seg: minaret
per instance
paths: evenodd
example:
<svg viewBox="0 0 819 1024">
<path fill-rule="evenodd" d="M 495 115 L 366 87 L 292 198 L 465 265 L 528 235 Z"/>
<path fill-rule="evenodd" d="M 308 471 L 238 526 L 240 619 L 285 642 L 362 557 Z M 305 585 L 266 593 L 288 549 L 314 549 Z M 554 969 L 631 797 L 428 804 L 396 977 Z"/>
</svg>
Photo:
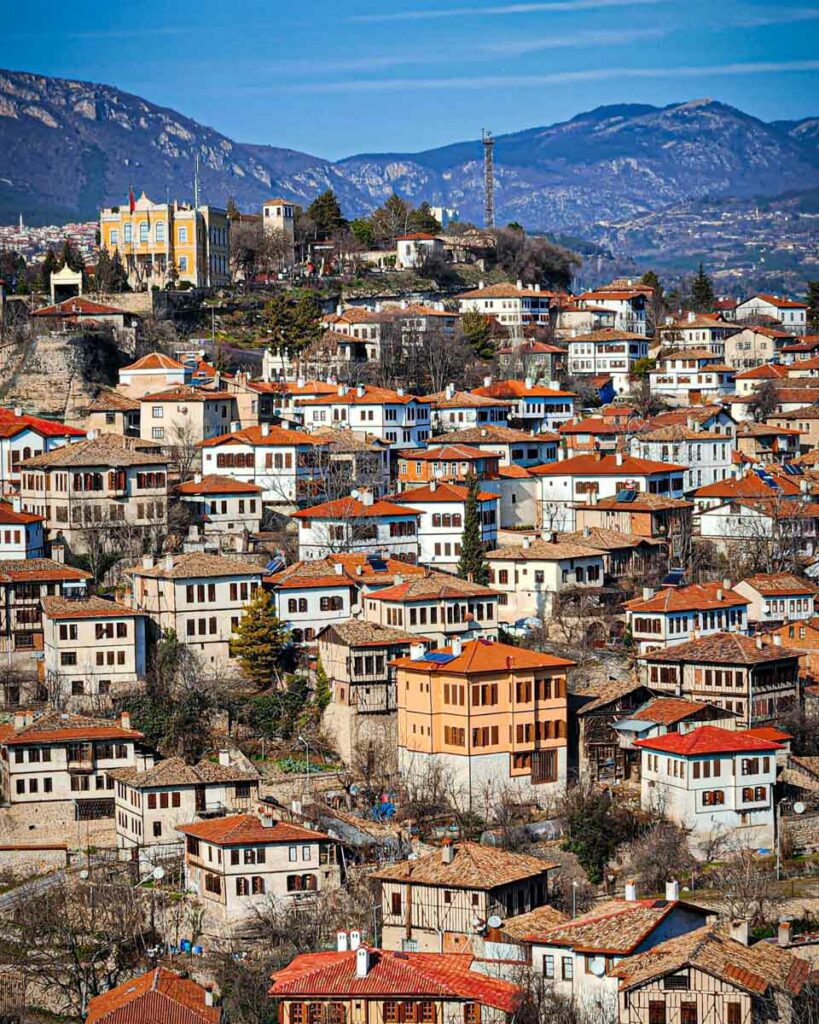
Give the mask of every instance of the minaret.
<svg viewBox="0 0 819 1024">
<path fill-rule="evenodd" d="M 24 223 L 23 216 L 22 212 L 20 212 L 19 217 L 19 230 L 22 232 L 24 229 Z"/>
</svg>

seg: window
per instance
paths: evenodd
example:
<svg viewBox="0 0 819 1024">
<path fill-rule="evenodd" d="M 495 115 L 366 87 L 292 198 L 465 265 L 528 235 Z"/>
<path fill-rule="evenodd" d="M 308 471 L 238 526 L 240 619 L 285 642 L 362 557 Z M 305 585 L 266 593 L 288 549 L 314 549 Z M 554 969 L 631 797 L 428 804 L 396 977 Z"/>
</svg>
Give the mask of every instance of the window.
<svg viewBox="0 0 819 1024">
<path fill-rule="evenodd" d="M 564 956 L 562 959 L 562 978 L 564 981 L 573 979 L 573 958 L 570 956 Z"/>
<path fill-rule="evenodd" d="M 480 1024 L 480 1005 L 475 1003 L 466 1003 L 464 1006 L 464 1024 Z"/>
<path fill-rule="evenodd" d="M 688 990 L 690 987 L 689 977 L 687 973 L 680 973 L 666 976 L 663 981 L 663 986 L 665 990 Z"/>
<path fill-rule="evenodd" d="M 179 226 L 178 231 L 178 239 L 180 243 L 187 243 L 188 239 L 188 231 L 186 226 Z M 182 258 L 185 259 L 185 257 Z M 180 262 L 181 265 L 181 259 Z"/>
<path fill-rule="evenodd" d="M 682 1002 L 680 1005 L 680 1024 L 698 1024 L 697 1011 L 697 1006 L 696 1002 Z"/>
<path fill-rule="evenodd" d="M 182 255 L 179 259 L 179 271 L 185 273 L 188 269 L 188 261 L 187 256 Z M 186 229 L 180 229 L 180 236 L 182 233 Z M 182 240 L 180 237 L 180 241 Z"/>
<path fill-rule="evenodd" d="M 393 892 L 391 895 L 391 911 L 392 915 L 401 917 L 402 912 L 402 895 L 398 892 Z"/>
<path fill-rule="evenodd" d="M 157 243 L 164 242 L 165 240 L 165 221 L 157 221 L 155 228 L 155 239 Z"/>
<path fill-rule="evenodd" d="M 543 964 L 543 974 L 546 979 L 554 979 L 554 971 L 555 967 L 554 962 L 554 955 L 550 954 L 544 955 Z"/>
<path fill-rule="evenodd" d="M 236 877 L 236 896 L 248 896 L 250 893 L 250 887 L 249 880 L 245 877 Z"/>
<path fill-rule="evenodd" d="M 651 1000 L 649 1003 L 649 1024 L 666 1024 L 666 1005 L 664 1001 Z"/>
<path fill-rule="evenodd" d="M 139 225 L 139 239 L 140 243 L 147 243 L 149 239 L 149 225 L 147 221 L 142 221 Z"/>
<path fill-rule="evenodd" d="M 154 837 L 160 837 L 162 833 L 162 823 L 159 821 L 153 821 L 153 833 Z"/>
<path fill-rule="evenodd" d="M 729 1002 L 726 1007 L 727 1011 L 727 1024 L 741 1024 L 742 1019 L 741 1004 L 736 1002 Z"/>
</svg>

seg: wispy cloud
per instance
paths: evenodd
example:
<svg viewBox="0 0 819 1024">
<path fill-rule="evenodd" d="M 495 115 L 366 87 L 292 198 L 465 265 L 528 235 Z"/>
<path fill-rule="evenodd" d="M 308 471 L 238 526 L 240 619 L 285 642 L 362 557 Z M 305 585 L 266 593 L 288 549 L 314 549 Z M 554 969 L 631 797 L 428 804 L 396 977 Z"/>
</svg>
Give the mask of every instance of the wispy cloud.
<svg viewBox="0 0 819 1024">
<path fill-rule="evenodd" d="M 789 24 L 815 20 L 819 20 L 819 8 L 777 8 L 764 13 L 738 17 L 732 24 L 742 28 L 751 28 L 773 26 L 779 24 Z"/>
<path fill-rule="evenodd" d="M 612 67 L 522 75 L 455 76 L 440 78 L 400 78 L 353 80 L 342 82 L 313 82 L 279 87 L 286 92 L 326 93 L 435 90 L 473 90 L 491 88 L 522 88 L 590 81 L 600 81 L 624 79 L 663 79 L 753 75 L 819 71 L 819 60 L 796 60 L 657 67 Z"/>
<path fill-rule="evenodd" d="M 365 23 L 427 20 L 461 17 L 505 16 L 515 14 L 529 14 L 543 12 L 569 12 L 635 6 L 655 5 L 668 2 L 668 0 L 546 0 L 546 2 L 522 2 L 501 4 L 483 7 L 474 5 L 445 8 L 408 9 L 403 11 L 383 12 L 353 16 L 348 20 L 352 22 Z"/>
<path fill-rule="evenodd" d="M 77 39 L 125 39 L 155 36 L 172 36 L 190 34 L 192 30 L 190 26 L 181 27 L 163 26 L 150 28 L 138 29 L 115 29 L 105 30 L 71 31 L 65 34 L 68 38 Z"/>
<path fill-rule="evenodd" d="M 669 28 L 655 27 L 657 28 L 629 28 L 621 29 L 577 31 L 571 34 L 529 38 L 482 45 L 480 48 L 483 52 L 495 55 L 519 56 L 524 54 L 552 48 L 580 48 L 620 44 L 663 37 L 669 33 Z"/>
</svg>

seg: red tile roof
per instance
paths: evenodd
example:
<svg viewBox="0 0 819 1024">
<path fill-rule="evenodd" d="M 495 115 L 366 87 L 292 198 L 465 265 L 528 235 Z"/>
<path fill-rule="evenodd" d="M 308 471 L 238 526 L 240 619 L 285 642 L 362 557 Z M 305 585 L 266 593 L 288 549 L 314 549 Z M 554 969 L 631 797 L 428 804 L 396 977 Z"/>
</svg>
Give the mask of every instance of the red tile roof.
<svg viewBox="0 0 819 1024">
<path fill-rule="evenodd" d="M 83 297 L 77 296 L 63 301 L 54 305 L 43 307 L 34 311 L 32 316 L 48 317 L 78 315 L 84 316 L 89 315 L 128 315 L 122 309 L 94 302 Z"/>
<path fill-rule="evenodd" d="M 273 819 L 266 819 L 271 824 L 263 824 L 260 818 L 252 814 L 241 814 L 175 826 L 177 830 L 185 834 L 220 846 L 255 845 L 282 843 L 313 842 L 330 838 L 325 834 Z"/>
<path fill-rule="evenodd" d="M 496 592 L 487 587 L 461 579 L 448 573 L 426 571 L 421 575 L 414 575 L 407 581 L 367 595 L 367 600 L 382 600 L 398 602 L 440 599 L 462 599 L 466 597 L 499 597 Z"/>
<path fill-rule="evenodd" d="M 481 459 L 496 460 L 500 458 L 499 453 L 471 447 L 465 444 L 454 443 L 419 451 L 412 450 L 399 452 L 401 456 L 409 461 L 469 461 Z"/>
<path fill-rule="evenodd" d="M 142 739 L 144 734 L 134 729 L 124 728 L 116 721 L 111 721 L 74 714 L 55 712 L 47 712 L 19 730 L 12 727 L 12 732 L 3 738 L 3 743 L 8 746 L 14 746 L 62 743 L 73 741 Z"/>
<path fill-rule="evenodd" d="M 440 648 L 432 652 L 433 658 L 443 655 L 450 655 L 450 660 L 443 662 L 436 660 L 415 660 L 409 657 L 398 659 L 392 663 L 397 667 L 417 671 L 431 673 L 439 671 L 449 674 L 467 675 L 499 672 L 526 671 L 533 669 L 571 668 L 576 662 L 539 652 L 526 650 L 512 645 L 480 639 L 462 645 L 462 654 L 453 657 L 451 647 Z"/>
<path fill-rule="evenodd" d="M 685 733 L 670 733 L 660 736 L 633 741 L 637 747 L 685 756 L 696 756 L 723 753 L 770 752 L 781 749 L 781 744 L 761 737 L 748 731 L 733 731 L 710 725 L 705 725 Z"/>
<path fill-rule="evenodd" d="M 424 399 L 408 394 L 400 394 L 396 391 L 384 388 L 364 384 L 362 395 L 355 386 L 347 389 L 345 394 L 340 395 L 337 388 L 336 393 L 314 398 L 298 400 L 296 406 L 332 405 L 336 404 L 345 405 L 390 405 L 401 404 L 405 405 L 414 402 L 423 403 Z"/>
<path fill-rule="evenodd" d="M 678 587 L 663 587 L 648 599 L 635 598 L 623 603 L 624 607 L 634 612 L 667 612 L 691 610 L 708 610 L 749 605 L 751 601 L 730 589 L 726 589 L 719 581 L 714 583 L 694 584 Z"/>
<path fill-rule="evenodd" d="M 469 954 L 410 953 L 370 949 L 370 967 L 365 977 L 358 977 L 356 969 L 357 951 L 307 953 L 298 955 L 288 966 L 274 973 L 269 995 L 280 998 L 295 996 L 334 997 L 340 999 L 369 999 L 386 998 L 412 1001 L 425 998 L 449 1001 L 466 1001 L 494 1007 L 508 1013 L 515 1012 L 524 995 L 518 986 L 470 969 L 474 959 Z"/>
<path fill-rule="evenodd" d="M 201 442 L 200 446 L 204 448 L 215 447 L 230 444 L 266 447 L 264 446 L 283 447 L 302 445 L 322 445 L 324 441 L 304 432 L 275 425 L 258 425 L 242 429 L 238 431 L 221 435 Z"/>
<path fill-rule="evenodd" d="M 203 476 L 199 481 L 193 480 L 180 484 L 176 488 L 177 493 L 183 495 L 252 494 L 258 494 L 262 492 L 262 488 L 255 484 L 249 482 L 237 480 L 231 477 L 217 474 Z"/>
<path fill-rule="evenodd" d="M 78 428 L 68 426 L 62 423 L 25 414 L 16 415 L 13 409 L 0 408 L 0 437 L 12 437 L 28 428 L 45 437 L 78 437 L 83 439 L 86 435 L 86 431 Z"/>
<path fill-rule="evenodd" d="M 735 380 L 759 380 L 776 379 L 787 377 L 790 368 L 782 364 L 764 364 L 736 373 Z"/>
<path fill-rule="evenodd" d="M 182 363 L 171 357 L 159 352 L 154 352 L 146 355 L 137 360 L 133 363 L 121 368 L 120 372 L 124 372 L 142 370 L 154 371 L 159 370 L 179 370 L 187 368 Z"/>
<path fill-rule="evenodd" d="M 808 309 L 808 304 L 764 293 L 757 293 L 737 305 L 742 305 L 746 302 L 750 301 L 755 298 L 760 299 L 778 308 L 787 308 Z"/>
<path fill-rule="evenodd" d="M 205 999 L 205 989 L 189 978 L 185 978 L 164 968 L 160 967 L 115 987 L 90 1000 L 85 1024 L 176 1024 L 218 1024 L 222 1015 L 221 1007 L 207 1006 Z"/>
<path fill-rule="evenodd" d="M 44 522 L 45 517 L 21 511 L 17 512 L 10 503 L 4 501 L 0 501 L 0 525 L 25 525 L 37 522 Z"/>
<path fill-rule="evenodd" d="M 293 513 L 291 518 L 304 519 L 341 519 L 390 517 L 420 515 L 421 511 L 383 500 L 374 501 L 371 505 L 364 504 L 360 499 L 350 496 L 322 503 Z"/>
<path fill-rule="evenodd" d="M 93 577 L 89 572 L 46 558 L 0 560 L 0 583 L 19 582 L 23 583 L 56 582 L 89 580 Z"/>
<path fill-rule="evenodd" d="M 493 382 L 491 385 L 473 389 L 473 394 L 496 398 L 509 398 L 514 399 L 524 397 L 536 398 L 541 397 L 547 398 L 576 397 L 573 392 L 549 388 L 541 385 L 534 384 L 530 387 L 526 387 L 526 382 L 514 379 Z"/>
<path fill-rule="evenodd" d="M 230 391 L 216 391 L 190 385 L 179 385 L 168 389 L 143 396 L 140 401 L 144 403 L 151 402 L 192 402 L 203 403 L 211 401 L 230 401 L 236 398 Z"/>
<path fill-rule="evenodd" d="M 658 697 L 653 699 L 636 711 L 628 713 L 628 718 L 660 724 L 672 725 L 704 710 L 715 707 L 706 703 L 674 697 Z M 726 717 L 730 717 L 730 713 L 718 708 Z"/>
<path fill-rule="evenodd" d="M 619 455 L 595 453 L 578 455 L 556 462 L 532 467 L 532 473 L 541 476 L 570 476 L 574 475 L 593 476 L 618 476 L 627 477 L 631 475 L 641 476 L 675 472 L 683 472 L 687 470 L 686 466 L 637 458 L 626 454 Z"/>
<path fill-rule="evenodd" d="M 469 490 L 466 486 L 449 483 L 445 481 L 436 481 L 426 486 L 402 491 L 395 499 L 407 500 L 412 504 L 419 504 L 445 502 L 463 503 L 467 499 Z M 479 492 L 478 501 L 499 501 L 499 495 L 487 492 Z M 393 497 L 386 499 L 392 501 Z"/>
<path fill-rule="evenodd" d="M 781 596 L 793 594 L 804 595 L 816 595 L 816 587 L 790 573 L 784 572 L 780 573 L 759 573 L 745 578 L 740 582 L 748 585 L 764 596 Z"/>
</svg>

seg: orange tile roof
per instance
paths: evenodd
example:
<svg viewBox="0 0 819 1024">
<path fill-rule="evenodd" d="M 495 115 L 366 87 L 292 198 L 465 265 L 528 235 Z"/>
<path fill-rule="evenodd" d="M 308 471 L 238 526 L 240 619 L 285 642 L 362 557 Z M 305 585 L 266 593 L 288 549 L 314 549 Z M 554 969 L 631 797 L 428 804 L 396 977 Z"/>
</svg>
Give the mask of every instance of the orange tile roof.
<svg viewBox="0 0 819 1024">
<path fill-rule="evenodd" d="M 792 300 L 765 293 L 756 293 L 743 302 L 738 303 L 738 306 L 750 301 L 755 298 L 760 299 L 778 308 L 787 308 L 808 309 L 807 303 Z"/>
<path fill-rule="evenodd" d="M 279 998 L 311 996 L 318 998 L 332 997 L 343 1000 L 362 999 L 396 999 L 414 1001 L 422 998 L 470 1002 L 493 1007 L 512 1014 L 522 1001 L 523 993 L 517 985 L 470 969 L 473 959 L 471 955 L 447 953 L 410 953 L 371 949 L 369 969 L 365 977 L 359 977 L 356 970 L 357 951 L 306 953 L 297 955 L 288 966 L 273 973 L 269 995 Z"/>
<path fill-rule="evenodd" d="M 142 617 L 145 613 L 115 601 L 92 595 L 80 599 L 76 599 L 59 596 L 46 596 L 41 599 L 43 610 L 50 619 L 108 618 L 129 618 Z"/>
<path fill-rule="evenodd" d="M 496 408 L 500 406 L 510 406 L 511 402 L 500 399 L 494 399 L 472 393 L 468 391 L 457 391 L 450 395 L 446 390 L 433 394 L 423 396 L 422 400 L 436 409 L 479 408 Z"/>
<path fill-rule="evenodd" d="M 781 749 L 781 744 L 761 737 L 746 730 L 740 731 L 733 731 L 710 725 L 704 725 L 685 733 L 668 733 L 664 735 L 634 741 L 635 746 L 652 750 L 684 756 L 697 756 L 722 753 L 763 752 L 771 752 Z"/>
<path fill-rule="evenodd" d="M 92 579 L 91 573 L 47 558 L 0 560 L 0 583 L 20 582 L 24 583 L 78 581 Z"/>
<path fill-rule="evenodd" d="M 782 364 L 773 364 L 767 363 L 756 367 L 736 373 L 735 380 L 758 380 L 776 379 L 787 377 L 789 372 L 789 367 Z"/>
<path fill-rule="evenodd" d="M 581 335 L 577 335 L 566 339 L 567 345 L 577 342 L 591 342 L 628 341 L 632 340 L 645 342 L 647 340 L 645 336 L 634 332 L 625 331 L 613 328 L 601 328 Z"/>
<path fill-rule="evenodd" d="M 25 414 L 17 415 L 12 409 L 0 408 L 0 437 L 13 437 L 25 430 L 29 429 L 46 437 L 76 437 L 85 438 L 86 431 L 79 428 L 71 427 L 59 422 Z"/>
<path fill-rule="evenodd" d="M 465 444 L 454 443 L 419 451 L 411 450 L 398 453 L 410 461 L 469 461 L 481 459 L 499 459 L 500 455 L 495 452 L 471 447 Z"/>
<path fill-rule="evenodd" d="M 200 443 L 200 447 L 207 448 L 230 444 L 266 447 L 264 446 L 285 447 L 303 445 L 323 445 L 324 441 L 304 432 L 275 425 L 264 426 L 258 425 L 242 429 L 235 432 L 223 434 Z"/>
<path fill-rule="evenodd" d="M 516 399 L 523 397 L 537 398 L 542 397 L 547 398 L 576 397 L 575 393 L 569 391 L 554 389 L 535 384 L 530 387 L 526 387 L 526 382 L 514 379 L 494 382 L 490 385 L 473 389 L 474 394 L 487 397 Z"/>
<path fill-rule="evenodd" d="M 631 900 L 615 899 L 602 904 L 583 915 L 560 924 L 552 928 L 526 936 L 526 941 L 539 945 L 562 946 L 580 952 L 628 956 L 660 926 L 679 904 L 679 901 L 654 900 Z M 704 921 L 706 913 L 703 909 L 702 916 Z"/>
<path fill-rule="evenodd" d="M 713 706 L 706 703 L 674 697 L 658 697 L 652 699 L 636 711 L 628 713 L 628 718 L 660 724 L 672 725 Z M 730 717 L 730 713 L 718 708 L 726 717 Z"/>
<path fill-rule="evenodd" d="M 197 822 L 177 825 L 177 830 L 187 835 L 221 846 L 225 846 L 324 841 L 329 839 L 328 835 L 278 820 L 266 819 L 271 823 L 266 825 L 254 814 L 241 814 Z"/>
<path fill-rule="evenodd" d="M 179 370 L 187 368 L 182 363 L 160 352 L 154 352 L 146 355 L 137 360 L 133 363 L 121 368 L 121 372 L 140 370 Z"/>
<path fill-rule="evenodd" d="M 119 308 L 97 303 L 80 296 L 64 300 L 59 303 L 40 308 L 34 311 L 32 315 L 41 317 L 75 315 L 127 315 L 126 311 Z"/>
<path fill-rule="evenodd" d="M 236 398 L 230 391 L 216 391 L 190 385 L 180 385 L 162 391 L 145 395 L 139 401 L 143 403 L 154 402 L 188 402 L 203 403 L 211 401 L 230 401 Z"/>
<path fill-rule="evenodd" d="M 392 662 L 396 667 L 409 670 L 432 673 L 440 671 L 449 674 L 465 675 L 517 671 L 526 671 L 533 669 L 567 668 L 576 665 L 573 661 L 538 652 L 527 650 L 507 644 L 480 639 L 462 644 L 462 653 L 454 657 L 451 647 L 440 648 L 433 652 L 433 656 L 450 655 L 450 660 L 445 661 L 402 658 Z"/>
<path fill-rule="evenodd" d="M 498 597 L 498 593 L 488 588 L 459 578 L 448 573 L 424 570 L 423 575 L 415 576 L 404 582 L 367 595 L 367 600 L 380 600 L 400 602 L 439 599 L 462 599 L 466 597 Z"/>
<path fill-rule="evenodd" d="M 570 476 L 574 475 L 593 476 L 637 476 L 686 471 L 688 467 L 680 465 L 637 458 L 626 454 L 619 455 L 611 454 L 596 453 L 578 455 L 556 462 L 531 468 L 533 473 L 540 476 Z"/>
<path fill-rule="evenodd" d="M 764 483 L 756 473 L 750 472 L 740 478 L 730 477 L 699 488 L 694 493 L 694 497 L 699 498 L 711 497 L 724 499 L 753 498 L 770 498 L 777 492 Z M 801 493 L 799 485 L 792 480 L 782 477 L 775 477 L 776 481 L 780 488 L 782 494 L 789 496 L 795 496 Z"/>
<path fill-rule="evenodd" d="M 0 525 L 25 525 L 40 522 L 44 522 L 45 517 L 21 511 L 19 512 L 15 511 L 11 503 L 0 501 Z"/>
<path fill-rule="evenodd" d="M 448 502 L 464 503 L 467 499 L 469 490 L 466 486 L 449 483 L 445 481 L 436 481 L 426 486 L 406 490 L 395 496 L 396 500 L 407 500 L 410 504 Z M 478 500 L 482 502 L 499 500 L 499 495 L 488 492 L 478 492 Z M 393 501 L 392 497 L 385 500 Z"/>
<path fill-rule="evenodd" d="M 437 240 L 436 236 L 425 232 L 415 232 L 396 237 L 396 241 L 434 240 Z"/>
<path fill-rule="evenodd" d="M 452 444 L 480 445 L 497 444 L 527 443 L 547 441 L 559 441 L 559 435 L 551 432 L 532 433 L 503 425 L 495 424 L 459 430 L 454 430 L 436 436 L 431 439 L 431 443 L 439 445 Z"/>
<path fill-rule="evenodd" d="M 363 385 L 363 394 L 359 394 L 357 387 L 349 387 L 344 395 L 338 394 L 337 389 L 335 394 L 317 397 L 312 399 L 301 399 L 295 403 L 300 407 L 318 405 L 383 405 L 408 404 L 412 402 L 424 403 L 425 400 L 414 395 L 402 394 L 389 389 L 367 385 Z"/>
<path fill-rule="evenodd" d="M 231 477 L 218 474 L 211 474 L 203 477 L 200 481 L 193 480 L 177 485 L 176 490 L 178 494 L 185 495 L 247 494 L 258 494 L 262 492 L 262 488 L 250 482 L 237 480 Z"/>
<path fill-rule="evenodd" d="M 162 967 L 150 971 L 90 999 L 85 1024 L 176 1024 L 218 1024 L 222 1015 L 222 1008 L 206 1005 L 205 989 L 191 979 L 183 977 Z"/>
<path fill-rule="evenodd" d="M 678 587 L 663 587 L 648 599 L 635 598 L 625 602 L 623 607 L 634 612 L 669 612 L 695 610 L 709 610 L 750 605 L 750 600 L 737 593 L 732 589 L 727 589 L 719 582 L 701 584 L 694 584 Z"/>
<path fill-rule="evenodd" d="M 461 300 L 475 298 L 505 298 L 534 297 L 550 299 L 554 297 L 554 293 L 542 290 L 537 290 L 532 286 L 525 286 L 518 288 L 516 284 L 511 282 L 500 283 L 487 285 L 481 288 L 470 290 L 456 295 L 454 299 Z"/>
</svg>

